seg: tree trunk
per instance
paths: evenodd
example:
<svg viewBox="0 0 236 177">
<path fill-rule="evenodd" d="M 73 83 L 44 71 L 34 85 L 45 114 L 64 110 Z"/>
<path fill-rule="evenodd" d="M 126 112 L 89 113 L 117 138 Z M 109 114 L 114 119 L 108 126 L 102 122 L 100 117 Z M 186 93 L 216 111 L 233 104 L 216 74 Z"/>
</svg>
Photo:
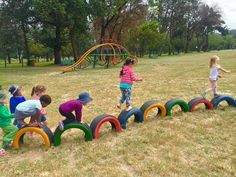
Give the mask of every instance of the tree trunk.
<svg viewBox="0 0 236 177">
<path fill-rule="evenodd" d="M 61 30 L 60 25 L 57 25 L 56 28 L 56 35 L 55 42 L 54 51 L 54 55 L 55 61 L 54 59 L 54 64 L 61 64 Z"/>
<path fill-rule="evenodd" d="M 10 54 L 7 54 L 8 65 L 9 64 L 11 64 L 11 59 Z"/>
<path fill-rule="evenodd" d="M 191 36 L 190 38 L 190 30 L 188 27 L 187 32 L 185 44 L 185 48 L 184 49 L 185 53 L 188 53 L 190 42 L 191 38 L 190 40 Z"/>
<path fill-rule="evenodd" d="M 18 47 L 17 50 L 17 55 L 19 63 L 22 63 L 21 52 L 21 51 Z"/>
<path fill-rule="evenodd" d="M 22 23 L 22 27 L 24 42 L 25 52 L 25 56 L 27 60 L 27 65 L 29 65 L 30 55 L 29 46 L 28 46 L 27 31 L 24 23 Z"/>
<path fill-rule="evenodd" d="M 77 45 L 76 42 L 76 34 L 74 26 L 71 30 L 70 28 L 70 37 L 72 48 L 74 60 L 76 62 L 78 59 Z"/>
</svg>

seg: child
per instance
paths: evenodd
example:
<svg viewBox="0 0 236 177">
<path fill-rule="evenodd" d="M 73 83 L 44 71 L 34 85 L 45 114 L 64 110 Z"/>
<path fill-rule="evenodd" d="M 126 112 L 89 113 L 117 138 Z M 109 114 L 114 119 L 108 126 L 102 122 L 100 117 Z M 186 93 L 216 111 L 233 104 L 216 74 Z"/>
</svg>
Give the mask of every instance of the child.
<svg viewBox="0 0 236 177">
<path fill-rule="evenodd" d="M 3 156 L 5 153 L 5 148 L 11 147 L 11 145 L 16 133 L 18 130 L 18 128 L 13 125 L 10 119 L 14 117 L 14 114 L 10 114 L 6 106 L 3 105 L 6 103 L 7 94 L 4 94 L 2 90 L 0 90 L 0 128 L 2 129 L 3 133 L 3 139 L 2 148 L 0 148 L 0 156 Z"/>
<path fill-rule="evenodd" d="M 46 90 L 46 87 L 43 85 L 38 85 L 34 87 L 33 86 L 31 93 L 31 97 L 34 99 L 39 100 L 41 96 L 45 94 Z M 48 124 L 49 123 L 45 120 L 47 120 L 45 115 L 47 114 L 46 109 L 42 108 L 41 111 L 41 116 L 42 114 L 41 121 L 42 123 L 43 121 L 43 124 L 47 126 Z"/>
<path fill-rule="evenodd" d="M 13 95 L 10 99 L 10 111 L 11 113 L 15 113 L 16 106 L 20 103 L 26 101 L 26 99 L 22 94 L 22 89 L 18 86 L 12 86 L 9 88 L 9 92 Z M 21 127 L 20 123 L 19 125 L 18 123 L 16 119 L 15 119 L 13 123 L 15 125 L 20 129 Z"/>
<path fill-rule="evenodd" d="M 209 80 L 211 84 L 211 87 L 205 90 L 205 91 L 202 95 L 204 98 L 207 94 L 208 93 L 212 91 L 214 93 L 214 97 L 216 97 L 220 95 L 217 92 L 217 81 L 219 77 L 220 77 L 219 72 L 222 71 L 226 73 L 230 73 L 230 71 L 223 68 L 218 64 L 216 63 L 221 59 L 216 55 L 215 55 L 211 57 L 209 67 L 210 65 L 210 75 Z"/>
<path fill-rule="evenodd" d="M 24 120 L 25 118 L 30 117 L 31 117 L 31 119 L 29 125 L 32 126 L 40 126 L 41 118 L 41 110 L 43 107 L 47 107 L 51 102 L 51 97 L 48 95 L 42 95 L 39 100 L 28 100 L 19 104 L 18 105 L 16 108 L 14 117 L 18 122 L 20 124 L 23 126 L 26 126 L 27 124 Z"/>
<path fill-rule="evenodd" d="M 133 58 L 128 57 L 125 62 L 123 66 L 121 71 L 120 72 L 120 88 L 122 96 L 121 96 L 119 104 L 118 103 L 117 108 L 121 109 L 122 104 L 126 101 L 126 111 L 130 111 L 132 109 L 131 104 L 131 90 L 133 83 L 133 81 L 140 81 L 144 80 L 141 78 L 137 78 L 132 70 L 132 68 L 135 62 Z"/>
<path fill-rule="evenodd" d="M 69 123 L 75 121 L 75 120 L 80 123 L 83 123 L 82 118 L 82 110 L 83 106 L 87 105 L 87 104 L 93 100 L 87 92 L 84 92 L 80 94 L 78 99 L 71 100 L 67 102 L 63 103 L 59 106 L 59 111 L 61 115 L 65 117 L 65 120 L 59 122 L 59 128 L 62 132 L 64 129 L 64 125 Z M 73 113 L 71 112 L 75 111 L 75 117 Z"/>
</svg>

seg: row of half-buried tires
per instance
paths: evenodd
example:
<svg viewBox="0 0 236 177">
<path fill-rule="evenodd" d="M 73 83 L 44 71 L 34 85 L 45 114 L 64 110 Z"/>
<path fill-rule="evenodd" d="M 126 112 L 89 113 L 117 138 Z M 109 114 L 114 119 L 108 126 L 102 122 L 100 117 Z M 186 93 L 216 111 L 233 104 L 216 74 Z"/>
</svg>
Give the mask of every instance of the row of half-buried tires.
<svg viewBox="0 0 236 177">
<path fill-rule="evenodd" d="M 133 108 L 129 111 L 123 110 L 118 117 L 118 119 L 114 116 L 106 114 L 100 115 L 94 118 L 94 119 L 90 125 L 73 122 L 65 125 L 64 130 L 60 131 L 58 126 L 53 134 L 49 128 L 45 126 L 40 127 L 24 127 L 18 131 L 13 142 L 13 147 L 19 148 L 21 143 L 23 143 L 23 139 L 26 132 L 35 132 L 40 135 L 43 139 L 46 146 L 48 147 L 53 143 L 55 147 L 61 144 L 61 135 L 67 130 L 72 128 L 76 128 L 82 130 L 85 135 L 85 141 L 90 141 L 93 139 L 99 139 L 99 131 L 102 125 L 108 121 L 111 125 L 112 129 L 117 132 L 121 132 L 121 128 L 126 129 L 126 124 L 129 118 L 133 116 L 135 117 L 134 120 L 135 122 L 140 123 L 147 120 L 148 116 L 147 116 L 149 112 L 153 109 L 157 109 L 159 114 L 163 117 L 171 115 L 171 111 L 174 106 L 178 105 L 183 112 L 191 112 L 195 109 L 198 104 L 204 104 L 206 108 L 210 110 L 217 109 L 219 104 L 223 101 L 225 101 L 230 105 L 236 107 L 236 100 L 229 96 L 220 96 L 215 98 L 210 101 L 206 99 L 202 98 L 194 98 L 188 103 L 183 100 L 179 99 L 172 99 L 167 102 L 164 106 L 157 101 L 156 100 L 148 101 L 143 104 L 140 109 L 136 108 Z"/>
</svg>

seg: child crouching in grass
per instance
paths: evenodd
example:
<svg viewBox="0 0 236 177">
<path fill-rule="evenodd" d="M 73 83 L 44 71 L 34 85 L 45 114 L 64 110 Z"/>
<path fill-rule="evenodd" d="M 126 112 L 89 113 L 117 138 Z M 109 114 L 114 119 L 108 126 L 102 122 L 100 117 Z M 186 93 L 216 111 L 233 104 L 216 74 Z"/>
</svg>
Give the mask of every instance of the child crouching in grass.
<svg viewBox="0 0 236 177">
<path fill-rule="evenodd" d="M 5 149 L 11 147 L 13 139 L 14 139 L 15 135 L 18 130 L 18 128 L 13 125 L 11 119 L 12 118 L 14 117 L 14 114 L 10 114 L 7 108 L 4 104 L 6 103 L 7 94 L 3 93 L 2 89 L 1 91 L 0 89 L 0 128 L 2 129 L 3 133 L 3 142 L 0 148 L 0 156 L 3 156 L 5 153 Z"/>
<path fill-rule="evenodd" d="M 25 118 L 30 117 L 31 117 L 29 124 L 29 126 L 41 126 L 41 109 L 48 106 L 51 102 L 51 97 L 48 95 L 42 95 L 39 100 L 29 100 L 21 103 L 16 107 L 15 114 L 15 118 L 21 126 L 26 126 L 27 124 L 24 120 Z"/>
</svg>

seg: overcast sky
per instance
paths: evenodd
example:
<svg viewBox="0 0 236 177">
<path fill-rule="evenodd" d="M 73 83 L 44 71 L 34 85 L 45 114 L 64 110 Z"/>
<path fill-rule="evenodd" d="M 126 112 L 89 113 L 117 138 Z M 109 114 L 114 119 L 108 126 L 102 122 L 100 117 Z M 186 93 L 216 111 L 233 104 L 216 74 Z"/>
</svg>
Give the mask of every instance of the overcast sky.
<svg viewBox="0 0 236 177">
<path fill-rule="evenodd" d="M 232 29 L 236 29 L 236 0 L 202 0 L 202 2 L 206 3 L 211 6 L 212 5 L 217 4 L 220 9 L 221 9 L 222 13 L 223 19 L 228 27 L 228 28 Z"/>
</svg>

